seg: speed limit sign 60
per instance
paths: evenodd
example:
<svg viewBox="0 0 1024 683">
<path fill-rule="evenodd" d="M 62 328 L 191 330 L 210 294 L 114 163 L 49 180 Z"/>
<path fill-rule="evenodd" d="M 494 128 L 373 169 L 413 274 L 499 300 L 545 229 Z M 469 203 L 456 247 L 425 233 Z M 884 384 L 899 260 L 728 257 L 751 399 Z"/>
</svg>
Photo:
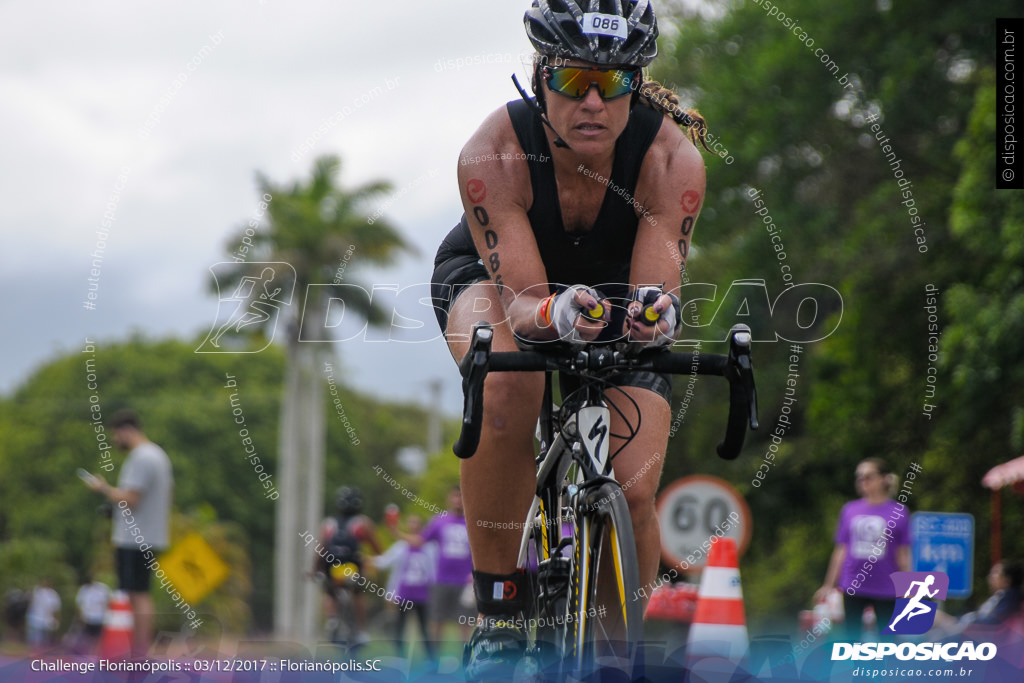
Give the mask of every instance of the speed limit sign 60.
<svg viewBox="0 0 1024 683">
<path fill-rule="evenodd" d="M 659 494 L 656 505 L 661 532 L 662 560 L 665 564 L 683 571 L 702 568 L 706 564 L 708 551 L 716 538 L 727 537 L 735 540 L 739 556 L 743 554 L 749 544 L 752 522 L 748 505 L 732 485 L 716 476 L 694 475 L 677 480 L 668 486 Z"/>
</svg>

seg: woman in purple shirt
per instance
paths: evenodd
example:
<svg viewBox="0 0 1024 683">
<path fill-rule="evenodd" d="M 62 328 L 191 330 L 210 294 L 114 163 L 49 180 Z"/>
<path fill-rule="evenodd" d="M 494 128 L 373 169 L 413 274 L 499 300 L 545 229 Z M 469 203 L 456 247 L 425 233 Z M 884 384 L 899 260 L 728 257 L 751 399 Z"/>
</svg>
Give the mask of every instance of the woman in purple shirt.
<svg viewBox="0 0 1024 683">
<path fill-rule="evenodd" d="M 895 604 L 894 588 L 889 576 L 892 572 L 910 570 L 910 535 L 909 512 L 903 504 L 892 500 L 889 496 L 896 487 L 896 478 L 881 458 L 867 458 L 856 468 L 856 489 L 862 498 L 845 504 L 840 513 L 835 539 L 836 543 L 824 583 L 815 595 L 816 601 L 823 601 L 836 585 L 843 591 L 846 638 L 851 641 L 861 641 L 863 613 L 867 606 L 873 606 L 880 635 L 890 621 Z"/>
<path fill-rule="evenodd" d="M 391 569 L 387 587 L 389 592 L 393 591 L 399 600 L 399 612 L 395 629 L 395 637 L 399 656 L 403 655 L 404 636 L 407 612 L 411 610 L 416 614 L 428 658 L 434 661 L 435 655 L 427 625 L 428 617 L 427 610 L 430 586 L 435 582 L 435 569 L 437 561 L 432 544 L 413 546 L 407 540 L 399 539 L 384 554 L 373 558 L 372 563 L 379 569 Z M 421 518 L 416 515 L 409 515 L 406 519 L 409 535 L 418 535 L 423 527 Z"/>
</svg>

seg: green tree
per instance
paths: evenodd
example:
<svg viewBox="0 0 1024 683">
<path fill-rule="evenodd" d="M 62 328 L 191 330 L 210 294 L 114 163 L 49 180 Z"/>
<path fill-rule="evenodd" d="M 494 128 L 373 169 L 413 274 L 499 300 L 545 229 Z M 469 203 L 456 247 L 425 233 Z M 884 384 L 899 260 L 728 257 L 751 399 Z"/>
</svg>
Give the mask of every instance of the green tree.
<svg viewBox="0 0 1024 683">
<path fill-rule="evenodd" d="M 251 235 L 252 256 L 225 273 L 215 287 L 235 288 L 246 278 L 264 288 L 252 287 L 244 304 L 247 311 L 273 297 L 271 287 L 291 288 L 299 302 L 281 312 L 285 337 L 286 371 L 278 437 L 282 502 L 277 506 L 275 576 L 275 626 L 278 636 L 308 639 L 313 635 L 312 614 L 317 604 L 314 593 L 303 579 L 305 569 L 300 534 L 316 526 L 322 508 L 325 434 L 324 393 L 326 322 L 331 300 L 341 300 L 345 311 L 365 316 L 370 324 L 391 324 L 390 313 L 375 305 L 359 283 L 337 281 L 334 275 L 341 264 L 351 258 L 378 265 L 391 263 L 401 251 L 412 250 L 389 222 L 366 216 L 368 201 L 390 190 L 388 183 L 376 181 L 350 191 L 338 186 L 339 158 L 325 155 L 315 161 L 310 179 L 280 186 L 258 173 L 257 185 L 266 206 L 266 227 L 258 231 L 242 229 L 228 241 L 229 251 Z M 274 284 L 266 283 L 267 262 L 287 263 L 289 268 L 275 267 Z M 261 325 L 278 325 L 279 321 L 271 314 L 263 318 Z"/>
<path fill-rule="evenodd" d="M 136 337 L 124 342 L 93 340 L 44 364 L 9 396 L 0 397 L 0 470 L 10 475 L 0 477 L 0 595 L 9 587 L 30 587 L 41 573 L 52 570 L 64 601 L 73 600 L 75 581 L 87 573 L 114 585 L 109 519 L 97 511 L 102 498 L 88 490 L 74 473 L 81 467 L 116 481 L 125 454 L 101 449 L 111 439 L 102 422 L 118 408 L 131 407 L 140 413 L 147 436 L 168 452 L 175 479 L 172 543 L 197 530 L 231 568 L 231 577 L 197 608 L 231 633 L 253 628 L 265 630 L 271 626 L 275 506 L 255 471 L 256 465 L 271 475 L 270 481 L 280 488 L 276 444 L 285 352 L 277 345 L 255 354 L 195 354 L 198 339 L 158 341 Z M 328 420 L 326 431 L 330 455 L 325 480 L 329 487 L 354 483 L 365 490 L 368 513 L 376 517 L 388 502 L 409 502 L 373 472 L 377 463 L 396 473 L 395 453 L 425 431 L 426 417 L 420 407 L 398 404 L 381 404 L 340 384 L 336 387 L 360 442 L 357 446 L 338 419 Z M 180 610 L 159 602 L 162 630 L 179 630 Z M 256 454 L 247 454 L 239 431 L 246 428 Z M 243 410 L 244 426 L 237 423 L 231 398 Z M 100 433 L 95 428 L 93 405 L 99 405 Z M 237 386 L 225 387 L 228 375 L 233 375 Z M 307 568 L 309 552 L 298 553 Z M 326 396 L 324 410 L 334 411 Z M 157 582 L 153 595 L 162 594 Z"/>
<path fill-rule="evenodd" d="M 109 447 L 112 439 L 103 422 L 118 408 L 130 407 L 141 414 L 146 435 L 169 453 L 175 478 L 174 506 L 187 514 L 208 503 L 210 519 L 246 520 L 245 541 L 232 551 L 246 559 L 230 563 L 235 580 L 245 587 L 264 582 L 259 565 L 250 576 L 249 554 L 268 555 L 272 546 L 271 507 L 240 445 L 236 429 L 223 429 L 233 422 L 224 376 L 231 370 L 230 356 L 194 354 L 195 343 L 168 340 L 151 341 L 138 337 L 119 343 L 91 339 L 39 369 L 2 402 L 0 425 L 0 467 L 17 475 L 0 478 L 0 542 L 36 539 L 53 544 L 79 577 L 88 574 L 114 584 L 109 519 L 98 511 L 102 498 L 88 490 L 75 474 L 79 467 L 102 475 L 115 482 L 124 455 Z M 275 435 L 276 391 L 283 373 L 283 353 L 270 349 L 251 364 L 247 374 L 246 415 L 256 444 L 272 444 Z M 247 611 L 234 616 L 227 607 L 216 619 L 240 628 L 250 624 Z M 274 454 L 260 450 L 266 467 L 274 469 Z M 211 598 L 215 603 L 230 593 L 227 587 Z M 44 571 L 49 564 L 40 562 L 33 571 Z M 175 625 L 162 621 L 159 627 L 176 629 Z"/>
<path fill-rule="evenodd" d="M 766 437 L 777 425 L 789 362 L 789 344 L 757 344 L 754 349 L 763 428 L 736 463 L 719 463 L 710 454 L 722 423 L 711 381 L 700 380 L 699 397 L 667 454 L 666 478 L 701 470 L 732 479 L 748 499 L 754 514 L 754 541 L 743 567 L 759 614 L 791 614 L 804 607 L 824 574 L 838 507 L 854 496 L 851 474 L 860 458 L 881 454 L 901 476 L 912 460 L 925 466 L 911 500 L 911 508 L 972 512 L 979 518 L 979 550 L 983 550 L 987 497 L 978 483 L 981 471 L 1008 456 L 1007 447 L 1019 444 L 1020 398 L 1007 387 L 1018 386 L 1019 344 L 1009 343 L 1018 329 L 1019 257 L 1018 206 L 1007 196 L 990 208 L 992 188 L 990 142 L 969 119 L 994 43 L 992 16 L 1011 16 L 1012 4 L 998 1 L 983 15 L 960 3 L 859 3 L 825 6 L 810 0 L 792 0 L 780 5 L 740 2 L 710 21 L 686 15 L 656 75 L 700 110 L 734 162 L 707 155 L 708 191 L 688 269 L 691 282 L 714 281 L 722 293 L 731 281 L 744 278 L 764 279 L 771 300 L 786 288 L 780 265 L 789 265 L 795 282 L 821 282 L 839 289 L 844 303 L 837 332 L 822 341 L 804 346 L 793 421 L 760 489 L 749 483 L 769 452 Z M 931 418 L 924 414 L 929 362 L 925 285 L 941 288 L 944 330 L 938 381 L 943 398 Z M 784 262 L 749 197 L 758 190 L 786 250 Z M 980 434 L 989 451 L 966 464 L 964 443 Z M 820 311 L 825 330 L 837 321 L 838 310 Z M 722 298 L 700 310 L 705 323 Z M 882 144 L 890 145 L 899 164 L 886 157 Z M 912 223 L 911 208 L 925 225 Z"/>
<path fill-rule="evenodd" d="M 996 96 L 993 69 L 981 72 L 965 130 L 953 153 L 960 173 L 952 194 L 949 232 L 959 259 L 956 274 L 940 292 L 936 315 L 940 324 L 938 393 L 943 410 L 936 416 L 935 433 L 924 460 L 925 467 L 937 475 L 934 489 L 929 489 L 929 498 L 976 510 L 979 547 L 977 569 L 979 589 L 991 550 L 986 532 L 991 522 L 987 501 L 975 485 L 990 467 L 1019 455 L 1024 449 L 1024 348 L 1019 341 L 1024 331 L 1024 199 L 1019 191 L 993 191 L 996 150 Z M 1010 531 L 1024 525 L 1024 512 L 1019 505 L 1003 505 L 1003 556 L 1020 557 L 1024 554 L 1024 538 Z"/>
</svg>

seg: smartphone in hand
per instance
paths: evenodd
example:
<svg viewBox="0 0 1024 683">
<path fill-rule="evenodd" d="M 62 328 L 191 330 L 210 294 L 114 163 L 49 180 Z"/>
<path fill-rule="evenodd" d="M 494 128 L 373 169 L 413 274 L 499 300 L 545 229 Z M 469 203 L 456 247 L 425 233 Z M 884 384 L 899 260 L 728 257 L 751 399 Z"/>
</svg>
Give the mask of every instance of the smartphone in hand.
<svg viewBox="0 0 1024 683">
<path fill-rule="evenodd" d="M 78 477 L 84 481 L 88 487 L 94 485 L 97 480 L 95 476 L 83 468 L 78 468 L 77 473 Z"/>
</svg>

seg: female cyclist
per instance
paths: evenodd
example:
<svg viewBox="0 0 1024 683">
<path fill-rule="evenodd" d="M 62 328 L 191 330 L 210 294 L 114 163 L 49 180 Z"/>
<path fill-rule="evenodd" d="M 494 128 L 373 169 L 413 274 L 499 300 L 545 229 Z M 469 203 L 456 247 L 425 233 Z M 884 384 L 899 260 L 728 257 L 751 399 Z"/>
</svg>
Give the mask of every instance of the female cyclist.
<svg viewBox="0 0 1024 683">
<path fill-rule="evenodd" d="M 490 114 L 463 149 L 457 173 L 465 214 L 438 249 L 432 281 L 439 322 L 456 362 L 467 352 L 473 324 L 484 319 L 494 325 L 494 351 L 515 351 L 516 340 L 625 341 L 635 347 L 670 344 L 680 332 L 679 303 L 671 291 L 679 286 L 693 228 L 705 191 L 705 168 L 695 145 L 704 132 L 703 119 L 678 111 L 678 98 L 658 84 L 642 82 L 642 69 L 656 57 L 657 23 L 649 0 L 535 0 L 523 19 L 536 53 L 533 78 L 534 100 L 514 101 Z M 531 502 L 534 488 L 533 434 L 543 394 L 543 376 L 532 373 L 494 373 L 485 382 L 482 436 L 475 457 L 462 462 L 461 479 L 474 569 L 474 586 L 481 620 L 467 646 L 466 673 L 472 680 L 513 662 L 522 655 L 524 636 L 510 618 L 522 609 L 529 590 L 525 577 L 515 572 L 521 523 Z M 671 387 L 667 377 L 652 373 L 626 375 L 617 407 L 634 425 L 642 413 L 642 429 L 615 458 L 615 475 L 624 482 L 648 462 L 655 466 L 625 492 L 635 532 L 641 584 L 654 579 L 659 553 L 659 532 L 654 503 L 669 430 Z M 625 434 L 624 422 L 613 407 L 611 434 Z M 691 129 L 690 138 L 671 120 L 665 125 L 666 112 Z"/>
</svg>

